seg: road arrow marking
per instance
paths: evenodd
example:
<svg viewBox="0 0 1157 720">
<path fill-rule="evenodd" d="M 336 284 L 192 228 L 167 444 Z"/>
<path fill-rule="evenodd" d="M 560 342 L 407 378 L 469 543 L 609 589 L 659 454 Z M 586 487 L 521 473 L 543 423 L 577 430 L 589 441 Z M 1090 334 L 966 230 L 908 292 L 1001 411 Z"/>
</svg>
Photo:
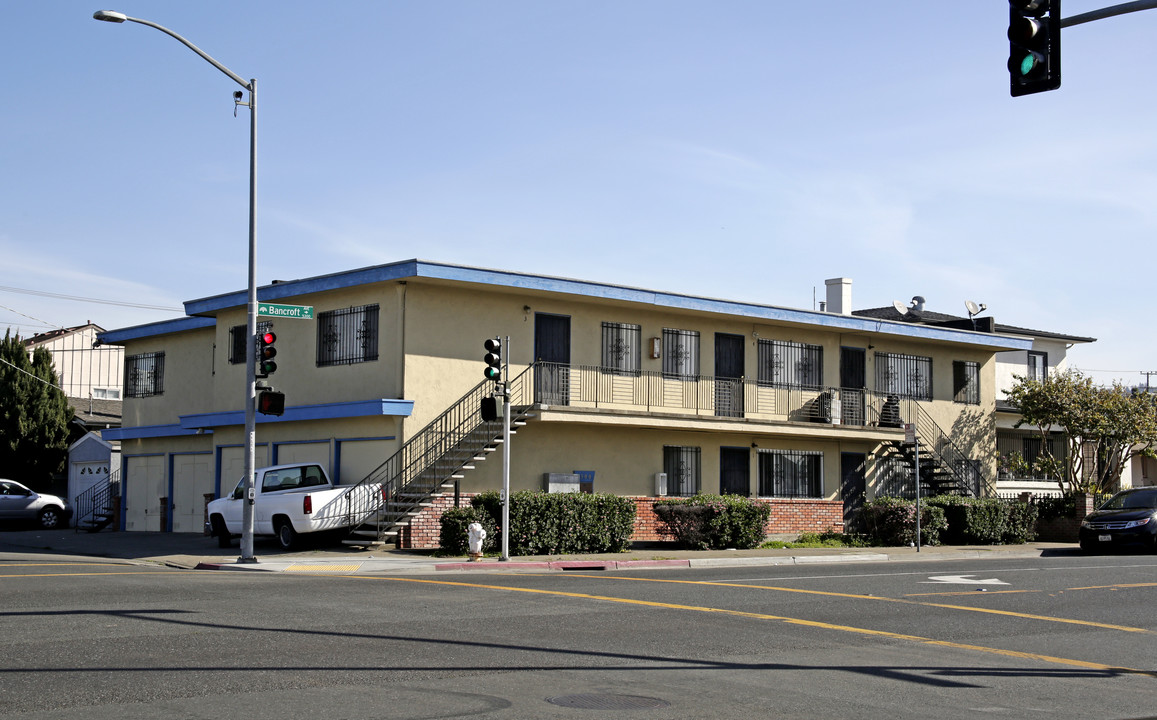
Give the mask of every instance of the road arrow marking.
<svg viewBox="0 0 1157 720">
<path fill-rule="evenodd" d="M 971 575 L 945 575 L 943 576 L 930 576 L 929 581 L 921 581 L 921 584 L 930 584 L 934 583 L 949 584 L 998 585 L 1007 585 L 1009 584 L 994 578 L 988 579 L 977 579 Z"/>
</svg>

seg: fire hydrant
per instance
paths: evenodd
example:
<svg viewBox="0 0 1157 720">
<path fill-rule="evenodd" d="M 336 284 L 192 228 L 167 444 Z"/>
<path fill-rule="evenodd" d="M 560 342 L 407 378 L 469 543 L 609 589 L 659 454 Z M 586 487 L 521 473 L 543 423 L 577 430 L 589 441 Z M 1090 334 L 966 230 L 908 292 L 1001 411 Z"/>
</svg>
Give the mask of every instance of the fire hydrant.
<svg viewBox="0 0 1157 720">
<path fill-rule="evenodd" d="M 472 562 L 479 561 L 482 554 L 482 544 L 487 535 L 486 532 L 480 523 L 475 522 L 470 524 L 468 528 L 469 560 Z"/>
</svg>

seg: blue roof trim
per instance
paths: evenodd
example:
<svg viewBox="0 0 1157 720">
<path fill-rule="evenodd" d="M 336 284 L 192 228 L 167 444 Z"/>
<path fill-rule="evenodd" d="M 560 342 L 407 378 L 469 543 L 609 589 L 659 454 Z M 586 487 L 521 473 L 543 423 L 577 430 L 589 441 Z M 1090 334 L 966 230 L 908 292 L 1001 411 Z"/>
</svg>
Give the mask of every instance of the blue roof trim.
<svg viewBox="0 0 1157 720">
<path fill-rule="evenodd" d="M 1009 336 L 814 311 L 753 304 L 647 290 L 603 283 L 439 263 L 414 259 L 405 261 L 273 284 L 258 288 L 258 298 L 265 301 L 280 300 L 316 293 L 369 284 L 413 278 L 424 278 L 516 288 L 638 303 L 674 309 L 735 315 L 757 319 L 831 328 L 850 332 L 873 333 L 984 346 L 1004 350 L 1026 350 L 1031 348 L 1031 340 Z M 185 302 L 185 310 L 190 315 L 211 315 L 223 309 L 241 307 L 247 304 L 247 292 L 241 291 Z M 123 339 L 133 339 L 161 332 L 141 332 Z M 155 326 L 141 326 L 114 332 L 125 333 Z"/>
<path fill-rule="evenodd" d="M 389 399 L 371 399 L 369 400 L 290 407 L 286 407 L 283 416 L 273 416 L 257 415 L 257 423 L 272 423 L 315 420 L 328 420 L 358 417 L 381 416 L 398 416 L 407 417 L 412 414 L 413 401 Z M 199 429 L 243 425 L 245 421 L 244 411 L 226 411 L 221 412 L 181 415 L 180 426 L 193 431 Z"/>
<path fill-rule="evenodd" d="M 184 427 L 180 425 L 154 425 L 152 426 L 143 426 L 104 429 L 101 434 L 105 439 L 119 441 L 137 439 L 197 435 L 197 430 Z"/>
<path fill-rule="evenodd" d="M 117 343 L 160 335 L 169 334 L 215 326 L 216 322 L 215 318 L 209 317 L 184 317 L 98 333 L 97 337 L 103 343 Z"/>
</svg>

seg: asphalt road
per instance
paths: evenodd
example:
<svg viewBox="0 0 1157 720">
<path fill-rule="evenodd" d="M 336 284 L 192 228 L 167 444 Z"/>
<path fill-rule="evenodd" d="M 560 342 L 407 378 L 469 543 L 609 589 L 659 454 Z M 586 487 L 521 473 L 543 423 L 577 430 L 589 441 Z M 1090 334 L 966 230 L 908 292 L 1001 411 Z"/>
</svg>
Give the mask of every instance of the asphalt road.
<svg viewBox="0 0 1157 720">
<path fill-rule="evenodd" d="M 1136 718 L 1157 715 L 1157 664 L 1154 659 L 1157 558 L 1145 555 L 611 572 L 380 574 L 353 575 L 195 571 L 61 556 L 6 556 L 0 563 L 1 717 L 74 719 L 307 718 L 345 719 L 483 717 L 506 718 L 948 718 L 986 716 L 1028 718 Z"/>
</svg>

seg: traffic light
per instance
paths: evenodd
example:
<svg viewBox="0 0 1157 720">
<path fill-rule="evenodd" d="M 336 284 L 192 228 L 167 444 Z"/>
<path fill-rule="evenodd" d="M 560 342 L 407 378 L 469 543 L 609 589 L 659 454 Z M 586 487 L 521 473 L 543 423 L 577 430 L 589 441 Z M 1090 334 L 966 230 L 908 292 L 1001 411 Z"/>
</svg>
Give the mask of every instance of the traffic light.
<svg viewBox="0 0 1157 720">
<path fill-rule="evenodd" d="M 256 342 L 255 378 L 266 378 L 277 370 L 277 363 L 272 359 L 278 354 L 274 345 L 276 341 L 276 335 L 270 330 L 257 333 Z"/>
<path fill-rule="evenodd" d="M 484 346 L 486 353 L 483 359 L 487 366 L 484 371 L 484 377 L 492 381 L 500 382 L 502 377 L 501 368 L 502 364 L 501 351 L 501 342 L 499 338 L 490 338 L 485 341 Z"/>
<path fill-rule="evenodd" d="M 1007 33 L 1010 44 L 1010 56 L 1008 62 L 1010 77 L 1010 92 L 1013 97 L 1057 89 L 1061 83 L 1060 58 L 1061 15 L 1060 0 L 1010 0 L 1010 19 Z"/>
<path fill-rule="evenodd" d="M 494 421 L 498 419 L 502 416 L 502 404 L 499 398 L 495 396 L 488 396 L 481 399 L 480 413 L 482 421 Z"/>
<path fill-rule="evenodd" d="M 257 412 L 262 414 L 279 416 L 284 413 L 285 401 L 285 397 L 284 393 L 273 390 L 263 390 L 258 394 L 257 403 Z"/>
</svg>

